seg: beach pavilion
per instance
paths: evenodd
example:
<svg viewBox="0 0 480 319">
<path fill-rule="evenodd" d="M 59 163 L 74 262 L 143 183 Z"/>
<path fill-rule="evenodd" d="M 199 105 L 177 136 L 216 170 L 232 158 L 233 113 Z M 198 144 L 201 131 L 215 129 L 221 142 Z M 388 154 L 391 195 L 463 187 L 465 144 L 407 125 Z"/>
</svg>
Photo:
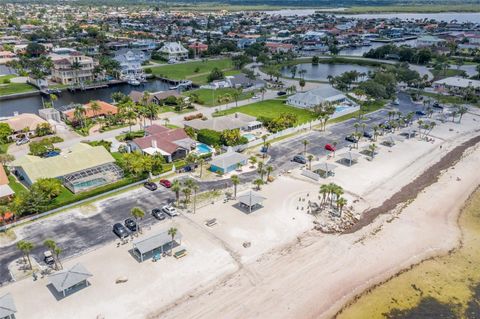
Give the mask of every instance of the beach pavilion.
<svg viewBox="0 0 480 319">
<path fill-rule="evenodd" d="M 345 153 L 338 155 L 340 157 L 340 161 L 345 162 L 350 166 L 354 163 L 358 162 L 358 158 L 360 157 L 360 154 L 349 151 L 345 152 Z"/>
<path fill-rule="evenodd" d="M 244 207 L 248 208 L 250 214 L 253 211 L 251 210 L 257 207 L 260 207 L 263 202 L 266 198 L 251 190 L 249 191 L 244 193 L 237 196 L 238 201 L 240 205 L 240 207 Z"/>
<path fill-rule="evenodd" d="M 13 319 L 15 318 L 15 314 L 17 310 L 15 306 L 13 298 L 10 293 L 8 293 L 0 297 L 0 319 Z"/>
<path fill-rule="evenodd" d="M 396 143 L 396 142 L 400 142 L 403 140 L 400 137 L 392 135 L 388 135 L 390 136 L 386 136 L 383 141 L 382 144 L 389 147 L 393 147 Z"/>
<path fill-rule="evenodd" d="M 65 297 L 67 293 L 72 291 L 77 288 L 89 286 L 88 278 L 94 276 L 80 263 L 78 263 L 69 269 L 57 272 L 49 276 L 50 283 L 56 290 L 58 292 L 63 294 L 63 297 Z"/>
<path fill-rule="evenodd" d="M 133 241 L 133 252 L 140 260 L 142 262 L 147 258 L 153 256 L 157 252 L 161 254 L 173 248 L 174 243 L 177 242 L 180 246 L 182 236 L 180 232 L 177 232 L 172 242 L 172 236 L 168 234 L 168 231 L 163 231 L 165 232 L 158 233 L 146 238 L 138 239 Z"/>
<path fill-rule="evenodd" d="M 327 178 L 325 177 L 333 176 L 334 174 L 335 168 L 336 170 L 337 165 L 332 164 L 325 162 L 324 162 L 312 166 L 312 171 L 320 175 L 321 176 Z"/>
</svg>

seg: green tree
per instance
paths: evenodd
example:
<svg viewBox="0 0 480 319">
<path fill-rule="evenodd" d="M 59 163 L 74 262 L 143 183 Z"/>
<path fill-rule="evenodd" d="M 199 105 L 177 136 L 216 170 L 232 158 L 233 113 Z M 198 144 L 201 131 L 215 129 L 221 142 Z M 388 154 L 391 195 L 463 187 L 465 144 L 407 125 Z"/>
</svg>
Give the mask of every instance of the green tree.
<svg viewBox="0 0 480 319">
<path fill-rule="evenodd" d="M 12 133 L 13 135 L 13 131 L 10 127 L 8 123 L 2 122 L 4 123 L 0 123 L 0 142 L 3 143 L 7 143 L 9 138 Z"/>
<path fill-rule="evenodd" d="M 263 179 L 260 178 L 255 180 L 254 179 L 253 183 L 257 188 L 257 190 L 260 190 L 262 185 L 264 184 L 264 183 Z"/>
<path fill-rule="evenodd" d="M 53 255 L 54 253 L 55 255 L 55 250 L 57 247 L 57 245 L 55 241 L 51 239 L 48 239 L 44 241 L 43 245 L 47 247 Z M 57 259 L 55 258 L 54 257 L 55 269 L 59 270 L 57 269 L 59 269 L 57 262 Z"/>
<path fill-rule="evenodd" d="M 175 194 L 176 198 L 176 203 L 177 207 L 179 206 L 180 194 L 180 192 L 182 188 L 182 186 L 179 180 L 174 180 L 172 184 L 171 189 Z"/>
<path fill-rule="evenodd" d="M 170 254 L 172 254 L 173 250 L 173 246 L 176 234 L 177 234 L 178 230 L 177 228 L 173 227 L 171 227 L 168 231 L 168 235 L 172 236 L 171 237 L 170 250 Z"/>
<path fill-rule="evenodd" d="M 139 207 L 133 207 L 131 210 L 131 214 L 134 219 L 136 220 L 137 226 L 137 230 L 140 231 L 140 226 L 138 220 L 141 220 L 145 215 L 145 213 L 143 209 Z"/>
<path fill-rule="evenodd" d="M 239 179 L 238 175 L 232 175 L 231 177 L 231 181 L 234 187 L 234 198 L 236 198 L 237 194 L 237 187 L 240 182 L 240 177 Z"/>
<path fill-rule="evenodd" d="M 33 269 L 30 257 L 30 253 L 34 248 L 34 244 L 28 241 L 24 240 L 20 240 L 16 245 L 19 250 L 23 253 L 24 259 L 25 261 L 25 257 L 28 261 L 28 263 L 31 270 L 33 270 Z"/>
</svg>

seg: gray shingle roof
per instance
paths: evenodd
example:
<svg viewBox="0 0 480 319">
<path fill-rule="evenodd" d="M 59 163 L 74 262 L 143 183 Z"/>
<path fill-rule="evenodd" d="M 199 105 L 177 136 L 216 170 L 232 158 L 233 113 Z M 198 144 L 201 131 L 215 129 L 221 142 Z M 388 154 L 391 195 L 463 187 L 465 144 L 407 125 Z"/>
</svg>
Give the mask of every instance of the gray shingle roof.
<svg viewBox="0 0 480 319">
<path fill-rule="evenodd" d="M 142 254 L 147 253 L 163 246 L 171 242 L 172 240 L 171 235 L 168 234 L 168 230 L 151 236 L 147 238 L 134 240 L 132 245 Z M 181 233 L 177 231 L 177 233 L 174 240 L 183 238 L 182 237 Z"/>
<path fill-rule="evenodd" d="M 0 297 L 0 318 L 4 318 L 9 316 L 12 315 L 17 312 L 16 306 L 15 306 L 13 298 L 10 293 L 8 293 Z"/>
<path fill-rule="evenodd" d="M 60 271 L 49 276 L 50 281 L 57 291 L 60 292 L 72 287 L 93 276 L 82 264 L 78 263 L 71 268 L 67 270 Z"/>
<path fill-rule="evenodd" d="M 262 196 L 257 193 L 250 190 L 248 192 L 241 194 L 237 197 L 239 202 L 250 207 L 254 206 L 263 202 L 266 198 Z"/>
<path fill-rule="evenodd" d="M 242 162 L 248 160 L 248 156 L 236 152 L 230 151 L 215 157 L 211 162 L 210 164 L 217 167 L 221 168 L 224 170 L 228 169 L 227 168 Z"/>
</svg>

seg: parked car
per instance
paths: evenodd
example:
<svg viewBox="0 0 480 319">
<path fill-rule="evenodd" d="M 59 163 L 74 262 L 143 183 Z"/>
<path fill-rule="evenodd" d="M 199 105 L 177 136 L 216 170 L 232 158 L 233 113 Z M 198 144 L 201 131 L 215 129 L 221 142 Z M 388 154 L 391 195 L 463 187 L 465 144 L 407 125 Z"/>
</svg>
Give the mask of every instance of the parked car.
<svg viewBox="0 0 480 319">
<path fill-rule="evenodd" d="M 161 209 L 157 208 L 153 209 L 151 213 L 153 217 L 154 217 L 159 220 L 164 220 L 166 217 L 165 213 L 163 213 Z"/>
<path fill-rule="evenodd" d="M 50 250 L 44 252 L 44 262 L 48 265 L 53 265 L 55 262 L 54 258 Z"/>
<path fill-rule="evenodd" d="M 178 216 L 179 214 L 174 207 L 173 207 L 166 205 L 162 207 L 162 211 L 171 217 Z"/>
<path fill-rule="evenodd" d="M 113 225 L 113 231 L 118 237 L 122 239 L 128 237 L 129 235 L 129 233 L 127 229 L 120 223 L 117 223 Z"/>
<path fill-rule="evenodd" d="M 278 93 L 277 91 L 277 96 L 283 96 L 287 94 L 285 91 L 279 91 Z"/>
<path fill-rule="evenodd" d="M 416 114 L 417 115 L 422 116 L 426 116 L 426 113 L 423 111 L 420 110 L 415 112 Z"/>
<path fill-rule="evenodd" d="M 131 218 L 127 218 L 124 222 L 125 226 L 131 231 L 136 231 L 137 229 L 137 225 L 135 221 Z"/>
<path fill-rule="evenodd" d="M 325 146 L 325 150 L 332 152 L 335 152 L 336 150 L 334 146 L 330 144 L 326 144 Z"/>
<path fill-rule="evenodd" d="M 153 191 L 157 190 L 158 187 L 157 186 L 154 182 L 150 182 L 148 181 L 144 183 L 144 187 L 151 191 Z"/>
<path fill-rule="evenodd" d="M 21 145 L 26 144 L 30 141 L 28 137 L 25 137 L 16 141 L 16 145 Z"/>
<path fill-rule="evenodd" d="M 395 105 L 399 105 L 400 104 L 398 99 L 395 99 L 392 104 Z"/>
<path fill-rule="evenodd" d="M 163 179 L 159 181 L 159 184 L 165 187 L 165 188 L 169 188 L 173 185 L 172 184 L 169 180 Z"/>
<path fill-rule="evenodd" d="M 374 138 L 373 137 L 373 133 L 369 131 L 364 131 L 363 134 L 364 137 L 370 139 Z"/>
<path fill-rule="evenodd" d="M 255 100 L 260 98 L 258 97 L 260 96 L 255 95 L 251 98 Z"/>
<path fill-rule="evenodd" d="M 432 107 L 435 108 L 441 109 L 445 108 L 438 103 L 438 102 L 434 102 L 436 103 L 433 103 Z"/>
<path fill-rule="evenodd" d="M 293 157 L 293 161 L 301 164 L 306 164 L 307 162 L 306 158 L 302 155 L 296 155 Z"/>
<path fill-rule="evenodd" d="M 345 140 L 353 143 L 357 143 L 358 141 L 358 140 L 355 136 L 351 135 L 349 135 L 345 137 Z"/>
<path fill-rule="evenodd" d="M 58 151 L 49 151 L 45 153 L 42 156 L 42 157 L 47 158 L 56 156 L 60 155 L 60 152 Z"/>
</svg>

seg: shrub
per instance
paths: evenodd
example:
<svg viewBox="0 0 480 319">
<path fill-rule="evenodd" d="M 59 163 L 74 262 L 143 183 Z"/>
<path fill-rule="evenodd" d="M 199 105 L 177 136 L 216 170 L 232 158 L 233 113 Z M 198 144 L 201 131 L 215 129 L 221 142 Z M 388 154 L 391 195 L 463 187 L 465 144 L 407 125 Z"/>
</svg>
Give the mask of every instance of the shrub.
<svg viewBox="0 0 480 319">
<path fill-rule="evenodd" d="M 221 145 L 221 134 L 215 131 L 207 129 L 202 129 L 198 131 L 197 136 L 198 141 L 205 144 L 212 146 L 217 146 Z"/>
</svg>

